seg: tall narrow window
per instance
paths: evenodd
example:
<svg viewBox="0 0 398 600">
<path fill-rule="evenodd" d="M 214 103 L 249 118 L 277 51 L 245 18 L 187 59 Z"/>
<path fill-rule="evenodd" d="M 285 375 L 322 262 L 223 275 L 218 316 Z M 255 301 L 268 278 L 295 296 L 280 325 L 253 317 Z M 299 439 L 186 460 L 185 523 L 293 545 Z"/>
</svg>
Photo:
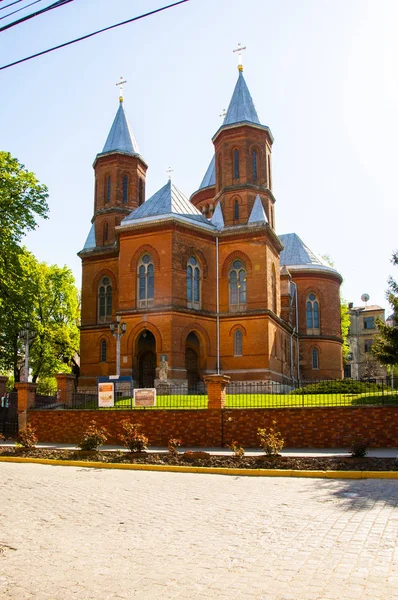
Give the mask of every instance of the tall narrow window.
<svg viewBox="0 0 398 600">
<path fill-rule="evenodd" d="M 315 347 L 312 351 L 312 369 L 319 369 L 319 353 L 317 349 Z"/>
<path fill-rule="evenodd" d="M 235 200 L 234 205 L 234 218 L 235 220 L 239 220 L 239 201 L 237 200 Z"/>
<path fill-rule="evenodd" d="M 110 202 L 111 198 L 111 176 L 109 175 L 106 176 L 105 189 L 105 202 L 108 203 Z"/>
<path fill-rule="evenodd" d="M 241 356 L 242 354 L 242 331 L 239 329 L 237 329 L 234 334 L 234 356 Z"/>
<path fill-rule="evenodd" d="M 99 322 L 105 322 L 110 320 L 112 316 L 112 285 L 109 277 L 103 277 L 99 285 L 98 292 L 98 318 Z"/>
<path fill-rule="evenodd" d="M 257 158 L 257 150 L 253 150 L 252 153 L 252 163 L 253 175 L 253 179 L 255 182 L 258 178 Z"/>
<path fill-rule="evenodd" d="M 269 154 L 268 156 L 268 185 L 269 189 L 272 189 L 272 183 L 271 166 L 271 159 Z"/>
<path fill-rule="evenodd" d="M 128 177 L 129 176 L 125 175 L 123 177 L 123 202 L 125 205 L 128 201 Z"/>
<path fill-rule="evenodd" d="M 276 281 L 275 268 L 272 264 L 271 282 L 272 306 L 272 310 L 275 314 L 277 311 L 277 302 L 276 285 Z"/>
<path fill-rule="evenodd" d="M 102 340 L 100 346 L 100 362 L 106 362 L 107 360 L 107 344 L 106 340 Z"/>
<path fill-rule="evenodd" d="M 319 303 L 317 297 L 314 293 L 310 293 L 307 298 L 306 307 L 306 320 L 307 334 L 319 334 L 320 325 L 319 308 Z"/>
<path fill-rule="evenodd" d="M 141 258 L 138 264 L 138 274 L 137 272 L 138 280 L 138 306 L 141 307 L 152 306 L 154 298 L 154 266 L 152 258 L 149 254 L 144 254 Z"/>
<path fill-rule="evenodd" d="M 139 202 L 139 206 L 141 206 L 143 204 L 144 200 L 144 186 L 142 178 L 139 178 L 139 188 L 138 192 Z"/>
<path fill-rule="evenodd" d="M 236 149 L 233 151 L 233 155 L 234 173 L 234 179 L 239 179 L 240 175 L 239 174 L 239 151 L 240 150 Z"/>
<path fill-rule="evenodd" d="M 218 171 L 217 175 L 218 181 L 218 188 L 221 188 L 222 186 L 222 161 L 220 156 L 218 159 Z"/>
<path fill-rule="evenodd" d="M 230 310 L 234 312 L 246 310 L 246 271 L 245 266 L 241 260 L 235 260 L 232 265 L 229 275 L 229 288 Z"/>
<path fill-rule="evenodd" d="M 200 308 L 200 268 L 199 263 L 195 257 L 191 256 L 188 261 L 187 266 L 187 306 L 190 308 Z"/>
<path fill-rule="evenodd" d="M 104 242 L 108 242 L 109 228 L 108 223 L 105 223 L 104 226 Z"/>
</svg>

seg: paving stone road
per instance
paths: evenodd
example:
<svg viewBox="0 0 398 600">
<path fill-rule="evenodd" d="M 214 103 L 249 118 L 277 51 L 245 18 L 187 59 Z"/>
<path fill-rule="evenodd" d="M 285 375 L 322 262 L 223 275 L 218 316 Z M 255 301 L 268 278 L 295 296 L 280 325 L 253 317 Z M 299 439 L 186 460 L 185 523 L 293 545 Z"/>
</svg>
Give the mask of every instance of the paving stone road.
<svg viewBox="0 0 398 600">
<path fill-rule="evenodd" d="M 116 599 L 165 600 L 170 599 L 287 600 L 398 600 L 398 480 L 340 480 L 232 477 L 228 476 L 105 470 L 25 464 L 0 463 L 0 598 L 18 600 L 112 600 Z"/>
</svg>

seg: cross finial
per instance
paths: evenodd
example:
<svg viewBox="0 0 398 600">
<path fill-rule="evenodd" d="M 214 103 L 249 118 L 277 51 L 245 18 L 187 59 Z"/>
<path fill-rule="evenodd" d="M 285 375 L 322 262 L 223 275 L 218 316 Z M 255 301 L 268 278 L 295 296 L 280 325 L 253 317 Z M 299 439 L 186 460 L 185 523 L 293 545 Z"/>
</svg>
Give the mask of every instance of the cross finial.
<svg viewBox="0 0 398 600">
<path fill-rule="evenodd" d="M 235 53 L 236 51 L 238 54 L 238 69 L 240 72 L 243 71 L 242 58 L 241 52 L 246 49 L 246 46 L 242 47 L 240 42 L 239 44 L 238 42 L 238 47 L 232 51 Z"/>
<path fill-rule="evenodd" d="M 168 172 L 168 177 L 171 182 L 171 173 L 173 172 L 173 168 L 172 170 L 170 166 L 166 171 L 167 174 Z"/>
<path fill-rule="evenodd" d="M 222 117 L 225 117 L 226 116 L 226 112 L 225 107 L 222 111 L 222 113 L 218 116 Z"/>
<path fill-rule="evenodd" d="M 123 102 L 123 84 L 127 83 L 127 81 L 122 79 L 124 78 L 121 76 L 119 82 L 114 85 L 119 86 L 120 93 L 119 97 L 119 101 L 122 102 Z"/>
</svg>

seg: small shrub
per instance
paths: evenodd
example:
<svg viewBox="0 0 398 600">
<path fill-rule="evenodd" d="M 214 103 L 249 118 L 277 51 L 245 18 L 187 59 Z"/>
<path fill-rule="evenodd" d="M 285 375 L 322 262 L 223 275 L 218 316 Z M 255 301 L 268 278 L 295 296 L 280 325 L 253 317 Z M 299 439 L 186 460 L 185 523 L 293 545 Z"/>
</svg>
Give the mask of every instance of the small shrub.
<svg viewBox="0 0 398 600">
<path fill-rule="evenodd" d="M 368 453 L 370 442 L 364 439 L 360 436 L 352 438 L 349 444 L 349 449 L 352 457 L 357 458 L 364 458 Z"/>
<path fill-rule="evenodd" d="M 272 421 L 272 427 L 267 428 L 258 428 L 257 433 L 260 439 L 260 446 L 265 453 L 270 456 L 275 456 L 279 454 L 280 450 L 282 450 L 284 446 L 284 440 L 281 433 L 276 428 L 276 421 Z"/>
<path fill-rule="evenodd" d="M 144 434 L 139 432 L 140 427 L 141 429 L 141 424 L 133 423 L 129 421 L 123 421 L 121 425 L 122 425 L 122 433 L 118 436 L 124 447 L 130 450 L 130 452 L 141 452 L 147 449 L 148 438 Z"/>
<path fill-rule="evenodd" d="M 180 447 L 182 443 L 181 439 L 174 438 L 170 438 L 168 441 L 168 450 L 170 454 L 175 458 L 178 454 L 178 447 Z"/>
<path fill-rule="evenodd" d="M 5 441 L 5 437 L 0 433 L 0 442 L 1 442 Z"/>
<path fill-rule="evenodd" d="M 109 432 L 103 427 L 98 427 L 96 421 L 92 420 L 87 428 L 84 432 L 81 440 L 78 445 L 81 450 L 89 451 L 92 450 L 97 450 L 99 446 L 104 445 L 108 438 Z"/>
<path fill-rule="evenodd" d="M 232 441 L 230 445 L 228 446 L 233 452 L 235 457 L 239 458 L 244 456 L 245 452 L 245 451 L 244 447 L 240 445 L 237 441 Z"/>
<path fill-rule="evenodd" d="M 24 448 L 35 448 L 36 442 L 37 444 L 38 439 L 36 435 L 36 430 L 29 424 L 27 424 L 26 428 L 19 433 L 17 437 L 17 445 Z"/>
</svg>

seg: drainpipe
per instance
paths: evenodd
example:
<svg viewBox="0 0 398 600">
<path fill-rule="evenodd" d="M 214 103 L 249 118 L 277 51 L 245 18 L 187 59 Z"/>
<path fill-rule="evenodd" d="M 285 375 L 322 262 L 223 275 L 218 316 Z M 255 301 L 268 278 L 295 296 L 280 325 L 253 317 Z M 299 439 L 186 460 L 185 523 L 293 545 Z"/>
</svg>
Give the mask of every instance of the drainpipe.
<svg viewBox="0 0 398 600">
<path fill-rule="evenodd" d="M 300 358 L 299 353 L 299 341 L 298 320 L 298 300 L 297 287 L 296 283 L 292 282 L 292 285 L 294 285 L 295 291 L 295 298 L 296 318 L 296 322 L 294 330 L 294 334 L 295 332 L 297 336 L 297 375 L 299 386 L 300 384 L 300 366 L 299 362 Z"/>
<path fill-rule="evenodd" d="M 216 241 L 216 326 L 217 348 L 217 374 L 220 375 L 220 333 L 219 310 L 219 238 L 217 234 Z"/>
</svg>

